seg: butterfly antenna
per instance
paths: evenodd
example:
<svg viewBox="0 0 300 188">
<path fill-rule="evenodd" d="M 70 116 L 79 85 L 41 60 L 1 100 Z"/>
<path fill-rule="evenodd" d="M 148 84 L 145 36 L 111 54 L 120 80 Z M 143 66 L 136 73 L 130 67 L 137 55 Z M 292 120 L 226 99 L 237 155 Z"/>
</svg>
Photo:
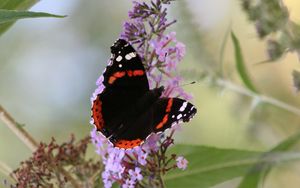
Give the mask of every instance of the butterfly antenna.
<svg viewBox="0 0 300 188">
<path fill-rule="evenodd" d="M 179 87 L 181 87 L 194 84 L 197 82 L 195 81 L 191 81 L 193 82 L 183 84 L 178 86 Z"/>
</svg>

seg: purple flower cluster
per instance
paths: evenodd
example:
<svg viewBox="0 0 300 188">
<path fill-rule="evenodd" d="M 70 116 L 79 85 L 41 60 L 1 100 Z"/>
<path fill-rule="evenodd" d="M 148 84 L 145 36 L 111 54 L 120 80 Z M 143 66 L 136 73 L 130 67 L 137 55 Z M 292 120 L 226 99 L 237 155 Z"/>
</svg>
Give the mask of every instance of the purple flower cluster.
<svg viewBox="0 0 300 188">
<path fill-rule="evenodd" d="M 185 46 L 182 42 L 177 42 L 176 37 L 176 32 L 172 32 L 168 34 L 159 38 L 154 39 L 149 42 L 151 47 L 156 54 L 158 58 L 155 63 L 160 64 L 160 66 L 165 66 L 168 72 L 173 71 L 176 67 L 178 62 L 182 60 L 182 59 L 185 54 Z M 175 43 L 175 46 L 170 46 L 169 44 L 171 43 Z"/>
<path fill-rule="evenodd" d="M 160 137 L 155 134 L 150 135 L 144 144 L 140 147 L 136 147 L 131 150 L 124 150 L 113 147 L 108 141 L 105 136 L 93 129 L 91 136 L 93 143 L 96 147 L 96 151 L 102 158 L 103 163 L 105 167 L 104 171 L 102 173 L 102 177 L 104 185 L 107 188 L 112 186 L 112 184 L 116 182 L 122 185 L 122 187 L 134 187 L 138 184 L 146 184 L 142 181 L 144 178 L 143 173 L 150 174 L 155 178 L 157 170 L 157 162 L 155 157 L 147 157 L 156 155 L 158 158 L 162 158 L 160 152 L 158 152 L 159 148 L 158 142 L 160 141 Z"/>
<path fill-rule="evenodd" d="M 172 145 L 174 141 L 172 137 L 175 131 L 174 128 L 171 132 L 171 135 L 166 137 L 162 135 L 152 134 L 148 137 L 144 144 L 131 150 L 124 150 L 113 147 L 104 136 L 95 129 L 92 130 L 91 135 L 93 143 L 96 147 L 96 151 L 101 157 L 105 168 L 102 174 L 102 178 L 105 188 L 109 188 L 112 187 L 113 183 L 117 183 L 121 185 L 125 188 L 130 187 L 135 187 L 138 185 L 142 187 L 148 185 L 154 184 L 161 181 L 161 173 L 165 173 L 172 169 L 176 168 L 184 170 L 187 166 L 188 162 L 184 157 L 180 156 L 176 158 L 175 154 L 168 157 L 166 154 L 167 149 Z M 171 163 L 176 160 L 176 164 Z"/>
<path fill-rule="evenodd" d="M 124 28 L 121 37 L 136 46 L 137 51 L 142 59 L 148 76 L 151 87 L 165 86 L 164 97 L 175 97 L 179 96 L 182 98 L 189 99 L 191 98 L 180 86 L 181 77 L 176 76 L 176 70 L 178 63 L 182 60 L 185 53 L 185 45 L 177 40 L 175 31 L 165 34 L 166 28 L 176 22 L 174 21 L 168 22 L 167 17 L 167 5 L 173 0 L 156 0 L 149 3 L 133 1 L 133 10 L 129 11 L 129 16 L 130 20 L 124 23 Z M 174 143 L 173 136 L 174 132 L 181 127 L 176 126 L 171 129 L 169 136 L 163 134 L 159 135 L 153 133 L 146 139 L 143 145 L 130 150 L 123 150 L 113 147 L 106 137 L 94 129 L 91 133 L 92 141 L 96 147 L 96 151 L 102 158 L 103 163 L 105 167 L 102 176 L 104 187 L 112 187 L 112 183 L 119 183 L 123 188 L 140 187 L 157 187 L 162 181 L 161 176 L 172 169 L 177 168 L 184 170 L 187 166 L 188 161 L 181 156 L 176 158 L 176 154 L 169 156 L 166 153 L 167 149 Z M 102 75 L 97 82 L 98 88 L 95 92 L 91 100 L 93 101 L 98 94 L 104 89 L 102 83 L 103 79 Z"/>
<path fill-rule="evenodd" d="M 149 41 L 153 35 L 159 36 L 163 36 L 163 34 L 167 27 L 171 25 L 177 21 L 168 22 L 166 17 L 167 15 L 167 8 L 164 7 L 164 5 L 168 4 L 173 0 L 157 0 L 152 2 L 148 4 L 144 2 L 133 1 L 134 6 L 132 11 L 128 13 L 130 20 L 124 23 L 124 28 L 121 34 L 121 38 L 131 42 L 133 44 L 138 44 L 138 49 L 137 47 L 139 53 L 146 61 L 148 63 L 148 57 L 150 51 L 148 49 L 149 45 Z"/>
<path fill-rule="evenodd" d="M 176 32 L 165 33 L 166 28 L 176 22 L 176 20 L 169 22 L 166 17 L 167 13 L 167 9 L 162 5 L 170 4 L 171 0 L 158 0 L 155 2 L 151 1 L 151 6 L 144 2 L 142 3 L 135 1 L 133 10 L 129 12 L 130 21 L 125 22 L 123 31 L 120 37 L 134 44 L 137 44 L 138 52 L 143 59 L 148 75 L 150 84 L 153 88 L 163 84 L 166 88 L 163 96 L 173 96 L 171 97 L 180 96 L 188 100 L 192 98 L 190 95 L 185 92 L 179 85 L 181 78 L 173 75 L 176 70 L 178 63 L 182 60 L 185 53 L 185 45 L 176 39 Z"/>
<path fill-rule="evenodd" d="M 188 161 L 184 157 L 180 156 L 176 158 L 176 155 L 172 155 L 171 157 L 166 157 L 166 151 L 169 146 L 173 145 L 173 141 L 172 136 L 175 130 L 171 131 L 171 136 L 166 137 L 162 137 L 156 134 L 150 135 L 146 141 L 141 147 L 137 147 L 131 150 L 124 150 L 113 147 L 102 134 L 98 132 L 94 129 L 91 133 L 91 136 L 93 143 L 96 147 L 96 151 L 102 158 L 103 163 L 105 167 L 104 171 L 102 172 L 102 176 L 104 187 L 108 188 L 112 187 L 112 184 L 116 182 L 121 185 L 125 188 L 130 187 L 134 187 L 137 185 L 143 186 L 152 184 L 156 182 L 160 182 L 160 173 L 164 173 L 176 167 L 180 169 L 184 170 L 187 166 Z M 176 160 L 176 164 L 174 166 L 171 162 Z"/>
<path fill-rule="evenodd" d="M 192 97 L 187 93 L 180 87 L 180 82 L 182 78 L 178 76 L 173 76 L 172 73 L 176 71 L 178 63 L 182 60 L 185 54 L 185 45 L 182 43 L 177 41 L 176 36 L 176 32 L 172 32 L 168 34 L 157 38 L 150 41 L 150 45 L 158 58 L 152 60 L 149 73 L 150 77 L 154 79 L 149 81 L 153 81 L 155 85 L 164 85 L 166 89 L 163 94 L 164 97 L 177 97 L 179 96 L 189 101 Z M 163 79 L 162 75 L 166 75 Z M 163 74 L 159 74 L 160 71 Z"/>
</svg>

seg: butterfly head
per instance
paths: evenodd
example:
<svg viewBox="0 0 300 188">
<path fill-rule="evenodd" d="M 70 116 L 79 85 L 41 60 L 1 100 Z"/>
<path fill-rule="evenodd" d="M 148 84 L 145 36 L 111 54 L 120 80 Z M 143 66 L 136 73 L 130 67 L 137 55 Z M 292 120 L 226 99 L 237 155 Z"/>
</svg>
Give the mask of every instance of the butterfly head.
<svg viewBox="0 0 300 188">
<path fill-rule="evenodd" d="M 132 52 L 134 51 L 133 49 L 126 40 L 122 39 L 118 39 L 111 47 L 111 53 L 114 54 L 119 54 L 120 52 L 124 52 L 124 51 L 128 52 Z"/>
</svg>

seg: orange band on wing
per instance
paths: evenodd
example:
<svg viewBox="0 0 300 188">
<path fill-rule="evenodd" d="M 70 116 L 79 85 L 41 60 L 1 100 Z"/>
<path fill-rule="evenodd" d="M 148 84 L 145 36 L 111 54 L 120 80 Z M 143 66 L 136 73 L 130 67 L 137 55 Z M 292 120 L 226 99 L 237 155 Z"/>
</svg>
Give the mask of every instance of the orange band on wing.
<svg viewBox="0 0 300 188">
<path fill-rule="evenodd" d="M 167 123 L 168 119 L 169 112 L 171 111 L 172 106 L 173 102 L 173 98 L 170 98 L 168 101 L 166 108 L 166 112 L 167 114 L 163 117 L 162 121 L 158 124 L 157 123 L 156 129 L 160 129 L 161 128 Z"/>
<path fill-rule="evenodd" d="M 95 127 L 96 125 L 97 130 L 102 130 L 104 126 L 104 122 L 102 114 L 102 103 L 98 96 L 97 99 L 93 102 L 92 111 L 92 117 L 94 121 Z"/>
<path fill-rule="evenodd" d="M 142 140 L 140 139 L 137 139 L 133 140 L 120 140 L 115 143 L 114 144 L 115 147 L 123 148 L 124 149 L 128 149 L 132 148 L 136 146 L 139 146 L 142 142 Z"/>
<path fill-rule="evenodd" d="M 159 129 L 163 127 L 164 125 L 164 123 L 165 125 L 168 120 L 168 114 L 166 114 L 163 119 L 156 127 L 156 129 Z"/>
<path fill-rule="evenodd" d="M 143 76 L 145 74 L 144 70 L 137 70 L 131 71 L 133 70 L 128 70 L 127 72 L 123 71 L 116 72 L 111 76 L 109 78 L 108 82 L 109 84 L 113 84 L 118 78 L 122 78 L 123 77 L 127 74 L 129 77 L 136 76 Z"/>
<path fill-rule="evenodd" d="M 166 108 L 166 112 L 170 112 L 172 107 L 173 102 L 173 98 L 170 98 L 168 101 L 167 107 Z"/>
<path fill-rule="evenodd" d="M 133 70 L 135 71 L 130 70 L 126 72 L 128 73 L 126 74 L 130 77 L 135 76 L 140 76 L 144 75 L 145 71 L 144 73 L 144 70 Z"/>
<path fill-rule="evenodd" d="M 127 74 L 130 78 L 131 77 L 133 76 L 133 71 L 129 70 L 128 72 L 127 70 Z"/>
<path fill-rule="evenodd" d="M 144 71 L 142 70 L 136 70 L 134 71 L 133 72 L 133 76 L 140 76 L 144 75 Z"/>
<path fill-rule="evenodd" d="M 119 71 L 121 72 L 116 72 L 111 76 L 109 78 L 108 82 L 109 84 L 113 84 L 117 78 L 119 78 L 124 77 L 126 73 L 123 71 Z"/>
</svg>

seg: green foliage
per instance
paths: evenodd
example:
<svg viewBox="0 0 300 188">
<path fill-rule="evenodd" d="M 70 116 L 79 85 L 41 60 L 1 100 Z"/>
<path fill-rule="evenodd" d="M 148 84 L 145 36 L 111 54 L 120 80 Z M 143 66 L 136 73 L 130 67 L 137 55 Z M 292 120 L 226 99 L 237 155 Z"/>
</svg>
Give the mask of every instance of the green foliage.
<svg viewBox="0 0 300 188">
<path fill-rule="evenodd" d="M 241 150 L 227 149 L 220 149 L 211 147 L 201 146 L 194 146 L 183 145 L 177 146 L 170 152 L 179 153 L 186 157 L 189 161 L 188 168 L 184 171 L 179 170 L 173 171 L 166 175 L 165 179 L 167 187 L 177 188 L 186 187 L 196 187 L 207 188 L 212 186 L 245 174 L 251 165 L 255 164 L 257 160 L 261 153 Z"/>
<path fill-rule="evenodd" d="M 38 2 L 40 0 L 0 0 L 0 7 L 1 9 L 16 10 L 24 10 L 29 8 Z"/>
<path fill-rule="evenodd" d="M 195 187 L 208 188 L 228 180 L 245 175 L 246 175 L 238 188 L 253 188 L 258 187 L 261 182 L 273 166 L 281 163 L 300 159 L 300 153 L 288 152 L 300 139 L 300 133 L 285 140 L 269 151 L 264 153 L 244 150 L 225 149 L 203 146 L 198 146 L 180 145 L 173 148 L 170 152 L 175 153 L 180 153 L 188 159 L 189 163 L 188 168 L 184 171 L 179 170 L 173 171 L 167 174 L 164 179 L 167 187 L 177 188 L 184 187 Z"/>
<path fill-rule="evenodd" d="M 266 41 L 267 45 L 267 51 L 268 59 L 263 63 L 267 63 L 276 61 L 288 52 L 297 52 L 299 58 L 300 56 L 300 27 L 299 23 L 296 23 L 289 18 L 289 11 L 282 0 L 274 0 L 270 1 L 266 0 L 265 1 L 245 0 L 241 0 L 243 9 L 247 15 L 250 21 L 254 23 L 258 35 L 261 39 Z"/>
<path fill-rule="evenodd" d="M 240 43 L 238 39 L 234 33 L 235 32 L 231 32 L 231 36 L 234 47 L 235 56 L 236 68 L 238 72 L 240 77 L 247 88 L 256 93 L 257 93 L 257 90 L 251 80 L 249 74 L 245 65 L 245 63 L 244 59 L 240 45 Z"/>
<path fill-rule="evenodd" d="M 0 0 L 0 35 L 2 34 L 9 28 L 19 19 L 29 18 L 44 17 L 63 17 L 61 16 L 44 13 L 39 12 L 39 13 L 24 11 L 31 7 L 39 1 L 37 0 Z"/>
<path fill-rule="evenodd" d="M 242 5 L 244 10 L 248 15 L 249 20 L 257 22 L 256 23 L 256 28 L 259 35 L 259 37 L 263 38 L 270 34 L 279 30 L 284 27 L 286 23 L 287 24 L 289 16 L 288 10 L 284 5 L 281 0 L 264 1 L 260 1 L 256 2 L 252 0 L 240 0 L 242 1 Z"/>
<path fill-rule="evenodd" d="M 264 153 L 261 158 L 260 162 L 254 165 L 251 169 L 243 179 L 238 188 L 249 188 L 260 187 L 261 184 L 262 186 L 263 181 L 267 175 L 271 170 L 271 169 L 274 165 L 278 165 L 278 164 L 271 160 L 267 160 L 273 155 L 277 155 L 276 154 L 285 152 L 291 149 L 294 145 L 298 143 L 300 139 L 300 133 L 296 134 L 283 141 L 276 146 L 268 152 Z M 290 153 L 286 153 L 287 158 L 289 154 Z M 284 155 L 281 157 L 285 157 Z M 292 160 L 295 158 L 291 158 Z"/>
<path fill-rule="evenodd" d="M 9 22 L 13 22 L 19 19 L 31 18 L 46 17 L 51 17 L 62 18 L 66 16 L 62 16 L 51 14 L 40 12 L 21 11 L 13 10 L 8 10 L 0 9 L 0 24 L 8 23 Z"/>
<path fill-rule="evenodd" d="M 0 0 L 0 9 L 13 10 L 26 10 L 28 9 L 38 2 L 38 0 L 26 0 L 22 1 L 18 0 Z M 13 22 L 10 23 L 0 24 L 0 35 L 4 33 L 9 27 L 13 25 Z"/>
<path fill-rule="evenodd" d="M 220 54 L 219 57 L 220 74 L 221 77 L 223 77 L 224 72 L 223 68 L 224 54 L 226 47 L 226 46 L 228 39 L 231 29 L 231 24 L 230 24 L 226 32 L 222 41 L 219 54 Z"/>
<path fill-rule="evenodd" d="M 285 50 L 285 49 L 282 44 L 281 44 L 275 40 L 271 39 L 270 38 L 267 42 L 267 53 L 268 51 L 269 60 L 266 61 L 270 62 L 275 61 L 279 59 L 284 54 Z"/>
</svg>

